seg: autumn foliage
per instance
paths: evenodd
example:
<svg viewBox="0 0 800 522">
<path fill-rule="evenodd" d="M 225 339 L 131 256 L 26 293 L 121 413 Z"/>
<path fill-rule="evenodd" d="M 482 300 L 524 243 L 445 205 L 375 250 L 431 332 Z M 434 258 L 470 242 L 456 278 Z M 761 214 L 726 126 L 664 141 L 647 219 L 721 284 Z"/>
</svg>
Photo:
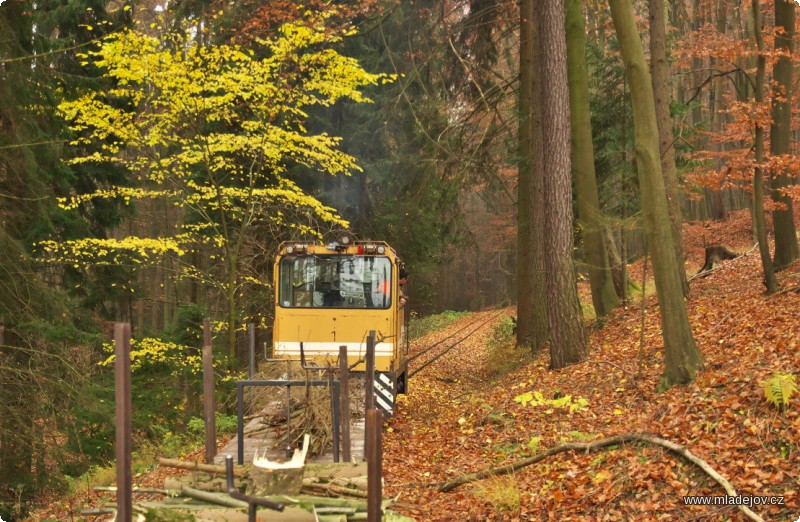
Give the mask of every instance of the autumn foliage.
<svg viewBox="0 0 800 522">
<path fill-rule="evenodd" d="M 756 78 L 756 58 L 758 54 L 751 30 L 744 27 L 747 17 L 734 18 L 722 8 L 717 9 L 708 4 L 697 8 L 696 12 L 677 15 L 687 27 L 693 23 L 696 27 L 679 35 L 674 53 L 676 76 L 676 89 L 681 93 L 675 101 L 688 105 L 689 114 L 708 110 L 719 115 L 716 119 L 710 117 L 701 122 L 689 115 L 679 119 L 677 147 L 682 147 L 681 140 L 688 139 L 692 151 L 687 155 L 695 164 L 686 174 L 687 188 L 695 197 L 701 197 L 698 188 L 706 187 L 715 191 L 734 189 L 752 190 L 752 173 L 755 166 L 754 147 L 754 136 L 756 124 L 768 130 L 772 124 L 771 105 L 782 98 L 780 92 L 758 104 L 753 97 Z M 783 34 L 783 27 L 775 27 L 773 16 L 766 16 L 767 23 L 762 32 L 767 66 L 766 91 L 773 85 L 772 70 L 778 59 L 787 53 L 775 48 L 776 35 Z M 795 178 L 800 172 L 800 158 L 795 144 L 790 154 L 767 155 L 762 165 L 770 177 L 783 172 Z M 793 128 L 797 128 L 798 92 L 795 88 L 793 99 Z M 783 190 L 796 201 L 800 201 L 800 193 L 795 186 Z M 765 201 L 767 211 L 775 209 L 775 203 Z M 774 8 L 765 1 L 765 8 L 772 14 Z M 769 132 L 767 132 L 765 149 L 769 150 Z M 795 55 L 793 59 L 796 71 L 799 57 Z M 742 5 L 742 12 L 746 13 L 750 6 Z"/>
<path fill-rule="evenodd" d="M 632 445 L 592 454 L 564 453 L 519 471 L 504 498 L 517 493 L 519 505 L 512 510 L 486 499 L 486 488 L 509 487 L 508 483 L 493 486 L 490 480 L 441 493 L 436 486 L 459 475 L 506 464 L 565 442 L 585 442 L 623 433 L 649 433 L 684 445 L 693 453 L 707 461 L 743 495 L 783 496 L 783 506 L 757 506 L 752 509 L 766 520 L 790 520 L 800 511 L 800 495 L 793 475 L 800 464 L 800 411 L 792 405 L 781 415 L 765 399 L 762 383 L 776 371 L 795 372 L 800 364 L 798 309 L 800 302 L 800 265 L 779 277 L 788 291 L 767 298 L 763 293 L 757 252 L 747 252 L 752 242 L 748 212 L 735 213 L 730 224 L 689 224 L 685 230 L 690 268 L 702 264 L 702 234 L 714 234 L 743 254 L 706 278 L 693 281 L 688 314 L 707 366 L 695 383 L 659 394 L 653 392 L 661 371 L 663 346 L 655 296 L 646 299 L 644 331 L 640 328 L 643 312 L 638 301 L 616 310 L 603 328 L 592 332 L 590 360 L 559 371 L 548 371 L 547 354 L 540 354 L 532 363 L 496 382 L 486 382 L 488 329 L 473 337 L 469 344 L 442 359 L 440 364 L 410 379 L 410 394 L 388 425 L 384 461 L 388 496 L 400 499 L 396 509 L 419 520 L 569 520 L 744 519 L 735 507 L 691 507 L 684 504 L 683 495 L 725 495 L 724 491 L 695 467 L 660 448 Z M 522 405 L 516 398 L 537 391 L 547 398 L 583 398 L 589 404 L 585 409 Z M 417 343 L 417 350 L 449 332 L 442 331 Z M 642 261 L 631 267 L 632 277 L 641 277 Z"/>
</svg>

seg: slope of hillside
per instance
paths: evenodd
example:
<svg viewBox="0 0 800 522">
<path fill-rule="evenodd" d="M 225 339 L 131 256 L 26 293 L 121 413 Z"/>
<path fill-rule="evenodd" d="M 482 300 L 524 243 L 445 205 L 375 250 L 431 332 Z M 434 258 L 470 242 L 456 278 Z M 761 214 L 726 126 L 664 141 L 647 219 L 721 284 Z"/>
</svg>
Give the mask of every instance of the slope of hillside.
<svg viewBox="0 0 800 522">
<path fill-rule="evenodd" d="M 795 520 L 800 514 L 800 415 L 794 403 L 782 414 L 766 403 L 761 383 L 774 372 L 798 374 L 800 361 L 800 263 L 779 274 L 782 292 L 765 297 L 757 249 L 752 251 L 691 282 L 690 320 L 706 366 L 695 383 L 657 395 L 654 390 L 662 370 L 662 345 L 656 297 L 646 299 L 643 332 L 641 302 L 633 302 L 616 310 L 603 327 L 592 332 L 590 360 L 558 371 L 549 371 L 547 354 L 538 354 L 532 363 L 495 383 L 481 381 L 486 358 L 485 336 L 441 359 L 441 368 L 449 368 L 447 377 L 422 372 L 410 380 L 410 393 L 390 423 L 385 444 L 386 496 L 399 499 L 397 510 L 423 520 L 744 520 L 744 515 L 734 506 L 687 506 L 684 495 L 725 495 L 725 490 L 700 469 L 661 447 L 633 444 L 588 454 L 568 451 L 519 470 L 511 479 L 492 479 L 460 487 L 448 493 L 439 492 L 437 486 L 457 476 L 513 462 L 566 442 L 584 442 L 618 434 L 635 433 L 656 435 L 684 446 L 727 479 L 740 495 L 748 495 L 746 502 L 781 501 L 782 505 L 753 505 L 751 509 L 765 520 Z M 687 269 L 695 271 L 703 262 L 703 243 L 721 243 L 742 254 L 753 246 L 746 210 L 725 223 L 687 225 Z M 545 400 L 571 395 L 570 404 L 583 397 L 589 405 L 572 413 L 554 405 L 522 405 L 518 399 L 528 393 L 540 392 Z M 511 500 L 511 508 L 501 509 L 502 499 Z M 631 272 L 641 274 L 641 260 Z"/>
</svg>

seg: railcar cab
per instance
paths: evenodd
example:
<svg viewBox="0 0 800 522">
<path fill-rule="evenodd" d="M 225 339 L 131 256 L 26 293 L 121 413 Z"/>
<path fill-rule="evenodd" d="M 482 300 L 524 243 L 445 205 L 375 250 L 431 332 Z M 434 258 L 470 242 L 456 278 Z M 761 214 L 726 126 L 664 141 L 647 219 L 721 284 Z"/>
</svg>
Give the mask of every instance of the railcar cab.
<svg viewBox="0 0 800 522">
<path fill-rule="evenodd" d="M 306 364 L 322 367 L 338 366 L 339 346 L 346 345 L 348 350 L 348 364 L 354 372 L 365 372 L 366 341 L 370 329 L 376 332 L 375 360 L 376 382 L 382 382 L 387 403 L 383 409 L 391 414 L 395 393 L 405 393 L 408 349 L 405 328 L 405 314 L 400 277 L 402 263 L 394 250 L 383 241 L 354 241 L 346 236 L 332 243 L 286 242 L 281 244 L 274 267 L 276 295 L 273 337 L 273 353 L 276 358 L 301 360 L 301 354 Z"/>
</svg>

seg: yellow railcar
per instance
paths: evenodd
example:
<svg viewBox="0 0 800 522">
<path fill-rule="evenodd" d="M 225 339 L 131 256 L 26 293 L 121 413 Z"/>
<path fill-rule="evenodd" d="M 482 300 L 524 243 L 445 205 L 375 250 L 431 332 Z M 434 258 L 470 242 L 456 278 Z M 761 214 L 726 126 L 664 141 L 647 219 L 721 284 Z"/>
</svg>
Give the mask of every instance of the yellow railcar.
<svg viewBox="0 0 800 522">
<path fill-rule="evenodd" d="M 300 360 L 302 354 L 307 365 L 325 367 L 338 366 L 339 346 L 347 346 L 349 366 L 356 372 L 365 370 L 365 357 L 368 333 L 372 330 L 376 332 L 375 361 L 375 400 L 388 414 L 392 414 L 395 394 L 406 392 L 408 348 L 405 329 L 405 299 L 400 279 L 402 263 L 394 250 L 382 241 L 354 241 L 344 237 L 338 241 L 329 244 L 309 242 L 288 242 L 281 245 L 274 267 L 276 296 L 273 335 L 273 353 L 275 358 Z"/>
</svg>

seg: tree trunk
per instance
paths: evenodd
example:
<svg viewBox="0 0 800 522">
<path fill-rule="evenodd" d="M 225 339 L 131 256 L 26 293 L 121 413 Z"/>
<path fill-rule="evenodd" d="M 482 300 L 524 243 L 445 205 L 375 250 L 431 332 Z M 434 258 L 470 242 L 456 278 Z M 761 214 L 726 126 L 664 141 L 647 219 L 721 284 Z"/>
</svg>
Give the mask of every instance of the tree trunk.
<svg viewBox="0 0 800 522">
<path fill-rule="evenodd" d="M 666 18 L 663 0 L 648 0 L 650 21 L 650 45 L 652 80 L 656 114 L 659 130 L 661 161 L 673 239 L 680 268 L 679 272 L 684 296 L 689 297 L 689 287 L 685 269 L 685 258 L 682 243 L 682 224 L 679 181 L 676 167 L 673 128 L 673 122 L 670 114 L 671 84 L 671 73 L 666 51 Z"/>
<path fill-rule="evenodd" d="M 517 295 L 518 310 L 517 341 L 519 346 L 529 346 L 535 352 L 548 340 L 547 302 L 540 297 L 546 295 L 545 286 L 543 248 L 544 213 L 542 187 L 542 171 L 541 86 L 539 71 L 539 53 L 535 45 L 538 37 L 533 0 L 522 0 L 520 6 L 520 28 L 519 150 Z"/>
<path fill-rule="evenodd" d="M 531 239 L 531 188 L 532 184 L 531 173 L 531 88 L 533 81 L 532 60 L 533 48 L 531 35 L 533 0 L 522 0 L 520 4 L 520 25 L 518 119 L 518 178 L 517 201 L 517 278 L 516 287 L 518 320 L 516 334 L 518 347 L 531 347 L 532 335 L 532 323 L 531 319 L 535 298 L 532 292 L 530 237 Z"/>
<path fill-rule="evenodd" d="M 558 369 L 581 360 L 588 354 L 588 342 L 578 295 L 572 257 L 573 237 L 573 223 L 570 148 L 570 123 L 564 2 L 560 0 L 548 0 L 540 3 L 540 49 L 547 49 L 541 56 L 543 87 L 542 94 L 544 149 L 544 189 L 546 214 L 545 223 L 545 262 L 547 274 L 548 320 L 550 328 L 550 340 L 551 368 Z"/>
<path fill-rule="evenodd" d="M 725 116 L 723 112 L 725 105 L 723 100 L 724 90 L 724 82 L 728 81 L 725 77 L 717 76 L 712 83 L 713 88 L 710 94 L 713 102 L 711 106 L 711 128 L 714 133 L 722 134 L 725 123 Z M 705 190 L 709 213 L 709 217 L 714 220 L 727 220 L 728 213 L 723 196 L 723 187 L 721 182 L 720 185 L 713 188 L 709 187 Z M 719 2 L 717 12 L 716 28 L 719 35 L 726 35 L 727 21 L 727 6 L 725 2 Z M 712 150 L 721 153 L 725 150 L 726 144 L 718 142 L 712 142 L 711 146 Z M 711 69 L 715 69 L 721 66 L 718 59 L 711 58 Z M 716 168 L 720 171 L 723 167 L 723 160 L 716 160 Z"/>
<path fill-rule="evenodd" d="M 764 273 L 764 282 L 768 294 L 774 293 L 778 288 L 773 265 L 770 255 L 768 239 L 766 229 L 766 222 L 764 206 L 764 185 L 762 165 L 764 160 L 764 129 L 760 122 L 756 119 L 755 132 L 755 164 L 753 180 L 753 208 L 752 212 L 755 235 L 757 240 Z M 755 100 L 758 107 L 764 103 L 764 91 L 766 64 L 762 32 L 763 20 L 759 0 L 752 0 L 752 10 L 755 29 L 754 34 L 758 53 L 757 60 L 757 69 L 755 81 Z"/>
<path fill-rule="evenodd" d="M 572 0 L 567 4 L 566 21 L 567 50 L 572 144 L 572 172 L 575 183 L 576 197 L 583 238 L 585 259 L 587 264 L 593 304 L 597 318 L 608 314 L 619 302 L 615 289 L 609 263 L 609 257 L 603 237 L 603 217 L 600 209 L 594 162 L 589 94 L 589 86 L 585 58 L 585 25 L 581 0 Z"/>
<path fill-rule="evenodd" d="M 613 20 L 620 43 L 621 53 L 630 85 L 634 119 L 637 167 L 641 193 L 643 219 L 647 241 L 653 264 L 654 275 L 658 297 L 664 343 L 665 370 L 658 387 L 660 391 L 675 385 L 693 381 L 697 371 L 703 368 L 702 357 L 695 343 L 688 319 L 679 273 L 680 268 L 676 259 L 660 159 L 659 135 L 652 88 L 649 73 L 630 0 L 609 0 Z"/>
<path fill-rule="evenodd" d="M 703 58 L 697 57 L 692 60 L 692 73 L 690 83 L 691 86 L 699 86 L 703 84 L 704 80 L 705 71 L 708 67 L 708 58 Z M 703 92 L 701 91 L 694 95 L 697 99 L 697 103 L 693 103 L 690 115 L 690 127 L 698 127 L 703 121 L 703 106 L 709 107 L 703 103 Z M 691 29 L 698 32 L 705 22 L 702 14 L 701 5 L 701 0 L 693 0 L 692 11 L 692 20 Z"/>
<path fill-rule="evenodd" d="M 774 83 L 772 94 L 772 118 L 770 152 L 773 157 L 790 154 L 791 128 L 791 110 L 793 65 L 791 56 L 794 50 L 795 14 L 795 0 L 775 0 L 775 27 L 784 27 L 784 33 L 775 35 L 775 50 L 789 53 L 779 57 L 773 69 Z M 781 192 L 792 183 L 788 173 L 784 170 L 772 172 L 771 193 L 772 200 L 783 208 L 773 210 L 775 246 L 774 264 L 777 269 L 785 268 L 800 256 L 794 219 L 793 207 L 791 198 Z"/>
</svg>

